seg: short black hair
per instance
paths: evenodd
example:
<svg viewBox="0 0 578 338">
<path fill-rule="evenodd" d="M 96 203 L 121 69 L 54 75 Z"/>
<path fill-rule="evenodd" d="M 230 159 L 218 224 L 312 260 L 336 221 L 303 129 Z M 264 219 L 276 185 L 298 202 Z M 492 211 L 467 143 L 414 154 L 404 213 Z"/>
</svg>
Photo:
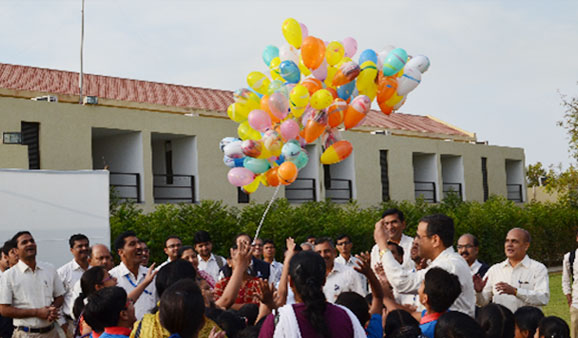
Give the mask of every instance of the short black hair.
<svg viewBox="0 0 578 338">
<path fill-rule="evenodd" d="M 178 259 L 165 265 L 160 269 L 156 276 L 155 281 L 155 285 L 158 296 L 161 297 L 164 291 L 177 282 L 183 279 L 190 279 L 194 281 L 196 278 L 196 271 L 190 262 L 180 259 Z"/>
<path fill-rule="evenodd" d="M 319 245 L 324 243 L 328 243 L 332 246 L 331 247 L 335 248 L 335 246 L 332 239 L 328 237 L 320 237 L 315 239 L 315 245 Z"/>
<path fill-rule="evenodd" d="M 340 235 L 336 237 L 336 242 L 345 238 L 347 238 L 351 243 L 351 237 L 349 235 L 345 234 L 340 234 Z"/>
<path fill-rule="evenodd" d="M 480 326 L 473 318 L 468 315 L 458 311 L 450 311 L 445 313 L 439 318 L 434 330 L 434 337 L 463 338 L 485 338 L 486 336 L 484 332 Z"/>
<path fill-rule="evenodd" d="M 515 334 L 515 320 L 514 315 L 511 310 L 502 305 L 495 303 L 490 303 L 479 310 L 476 320 L 481 326 L 487 337 L 513 337 Z"/>
<path fill-rule="evenodd" d="M 419 222 L 427 223 L 427 236 L 438 235 L 446 248 L 453 246 L 454 236 L 454 222 L 452 218 L 446 215 L 442 214 L 433 214 L 421 218 Z"/>
<path fill-rule="evenodd" d="M 542 310 L 536 307 L 532 306 L 524 306 L 517 309 L 514 314 L 515 319 L 515 323 L 519 330 L 520 331 L 528 331 L 528 337 L 533 337 L 538 327 L 539 323 L 544 316 Z"/>
<path fill-rule="evenodd" d="M 95 331 L 101 333 L 107 327 L 117 326 L 120 318 L 120 312 L 126 309 L 127 297 L 126 291 L 122 288 L 117 286 L 103 288 L 88 297 L 88 302 L 85 307 L 83 316 L 87 324 Z"/>
<path fill-rule="evenodd" d="M 4 244 L 2 248 L 2 252 L 6 255 L 8 255 L 10 251 L 11 250 L 17 247 L 16 243 L 12 240 L 7 240 Z"/>
<path fill-rule="evenodd" d="M 182 337 L 193 337 L 200 329 L 203 325 L 205 308 L 204 301 L 201 291 L 194 280 L 184 279 L 175 283 L 166 290 L 161 297 L 159 309 L 159 318 L 161 325 L 172 334 L 178 333 Z"/>
<path fill-rule="evenodd" d="M 539 335 L 540 337 L 544 337 L 563 338 L 570 337 L 570 331 L 568 326 L 566 322 L 562 319 L 558 317 L 554 316 L 549 316 L 543 318 L 540 322 L 538 327 Z"/>
<path fill-rule="evenodd" d="M 359 293 L 348 291 L 350 292 L 342 292 L 335 301 L 335 305 L 336 304 L 344 306 L 350 310 L 356 316 L 360 323 L 363 328 L 370 318 L 369 311 L 369 306 L 365 298 L 358 294 Z"/>
<path fill-rule="evenodd" d="M 32 236 L 30 232 L 28 231 L 19 231 L 12 237 L 11 241 L 13 241 L 15 245 L 16 248 L 18 244 L 18 238 L 21 236 L 26 234 Z"/>
<path fill-rule="evenodd" d="M 464 236 L 470 236 L 472 239 L 474 248 L 475 247 L 479 247 L 480 244 L 478 238 L 474 235 L 470 233 L 466 233 L 462 235 L 461 234 L 460 238 Z"/>
<path fill-rule="evenodd" d="M 403 247 L 396 243 L 391 241 L 388 241 L 387 243 L 388 247 L 390 245 L 394 247 L 399 255 L 402 257 L 403 257 L 405 252 L 403 248 Z"/>
<path fill-rule="evenodd" d="M 386 337 L 418 337 L 422 333 L 421 331 L 419 322 L 408 312 L 404 310 L 394 310 L 389 312 L 386 318 L 386 323 L 384 329 L 384 333 Z M 405 335 L 410 334 L 412 335 Z"/>
<path fill-rule="evenodd" d="M 204 230 L 200 230 L 195 233 L 193 239 L 194 244 L 204 243 L 207 242 L 211 242 L 211 238 L 209 233 L 208 232 Z"/>
<path fill-rule="evenodd" d="M 451 306 L 461 293 L 461 287 L 459 279 L 456 275 L 448 272 L 438 267 L 430 268 L 425 275 L 424 284 L 424 292 L 428 297 L 428 304 L 434 312 L 441 313 L 447 310 Z"/>
<path fill-rule="evenodd" d="M 185 246 L 181 246 L 178 251 L 178 254 L 177 254 L 179 258 L 183 255 L 184 252 L 188 250 L 193 250 L 194 252 L 194 248 L 193 247 L 188 245 L 183 245 Z"/>
<path fill-rule="evenodd" d="M 405 221 L 405 217 L 402 211 L 396 208 L 392 208 L 385 210 L 382 215 L 382 219 L 389 215 L 397 215 L 400 221 L 403 222 Z"/>
<path fill-rule="evenodd" d="M 182 242 L 181 238 L 179 236 L 173 235 L 171 235 L 167 237 L 166 238 L 164 242 L 165 248 L 166 246 L 166 244 L 169 239 L 177 239 Z"/>
<path fill-rule="evenodd" d="M 267 239 L 263 241 L 263 246 L 267 244 L 272 244 L 274 248 L 275 246 L 276 248 L 274 241 L 270 239 Z"/>
<path fill-rule="evenodd" d="M 70 237 L 69 240 L 69 245 L 71 249 L 73 248 L 76 241 L 80 241 L 84 240 L 89 241 L 88 237 L 86 235 L 82 234 L 78 233 L 80 234 L 75 234 Z"/>
<path fill-rule="evenodd" d="M 123 249 L 125 244 L 125 239 L 128 237 L 137 237 L 136 233 L 134 231 L 128 230 L 130 231 L 126 231 L 117 236 L 114 242 L 115 249 L 118 253 L 118 250 Z"/>
<path fill-rule="evenodd" d="M 235 236 L 234 241 L 235 246 L 237 242 L 238 237 L 239 238 L 245 236 L 249 238 L 249 242 L 252 243 L 253 241 L 253 237 L 246 233 L 242 232 L 243 233 L 239 233 Z"/>
</svg>

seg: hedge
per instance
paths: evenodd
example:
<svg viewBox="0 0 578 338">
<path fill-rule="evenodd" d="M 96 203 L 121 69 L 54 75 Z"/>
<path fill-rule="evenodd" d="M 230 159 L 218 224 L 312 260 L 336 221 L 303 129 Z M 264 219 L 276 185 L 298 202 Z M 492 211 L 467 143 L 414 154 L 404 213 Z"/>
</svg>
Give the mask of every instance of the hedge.
<svg viewBox="0 0 578 338">
<path fill-rule="evenodd" d="M 291 236 L 301 243 L 308 235 L 336 237 L 340 234 L 349 234 L 353 242 L 355 252 L 370 250 L 373 245 L 373 227 L 385 209 L 395 207 L 403 211 L 406 216 L 406 234 L 414 236 L 419 218 L 432 213 L 444 213 L 453 218 L 456 226 L 456 240 L 462 233 L 472 233 L 480 239 L 480 259 L 491 264 L 504 260 L 503 244 L 507 231 L 514 227 L 523 227 L 531 233 L 532 239 L 529 255 L 549 266 L 561 265 L 561 260 L 564 253 L 576 247 L 576 230 L 578 226 L 578 209 L 564 203 L 547 203 L 535 202 L 519 205 L 498 196 L 491 196 L 487 202 L 462 202 L 455 198 L 449 198 L 438 204 L 429 204 L 419 200 L 415 202 L 393 201 L 367 208 L 361 208 L 354 202 L 344 205 L 338 205 L 331 202 L 311 202 L 299 205 L 290 205 L 286 199 L 279 199 L 274 202 L 264 222 L 260 238 L 271 239 L 276 243 L 278 260 L 282 259 L 285 238 Z M 243 232 L 253 235 L 267 205 L 252 203 L 241 209 L 225 205 L 219 201 L 204 200 L 197 204 L 159 205 L 154 212 L 146 214 L 132 204 L 112 205 L 110 218 L 112 243 L 117 235 L 126 230 L 133 230 L 151 249 L 151 262 L 161 262 L 167 259 L 163 252 L 165 238 L 170 235 L 179 235 L 185 244 L 192 244 L 192 238 L 195 232 L 202 229 L 208 231 L 212 237 L 214 252 L 226 256 L 236 234 Z"/>
</svg>

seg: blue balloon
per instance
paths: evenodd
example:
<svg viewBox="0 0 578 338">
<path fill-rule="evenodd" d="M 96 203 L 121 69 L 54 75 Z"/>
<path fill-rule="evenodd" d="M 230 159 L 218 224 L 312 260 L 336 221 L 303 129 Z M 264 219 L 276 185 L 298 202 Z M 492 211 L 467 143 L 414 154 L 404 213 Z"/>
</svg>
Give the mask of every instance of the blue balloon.
<svg viewBox="0 0 578 338">
<path fill-rule="evenodd" d="M 350 97 L 356 87 L 356 81 L 352 81 L 344 85 L 338 87 L 337 90 L 338 95 L 341 99 L 346 100 Z"/>
<path fill-rule="evenodd" d="M 280 76 L 284 79 L 289 83 L 299 83 L 301 75 L 299 68 L 295 63 L 295 62 L 288 60 L 281 62 L 279 69 Z"/>
<path fill-rule="evenodd" d="M 279 49 L 276 47 L 272 45 L 268 45 L 263 52 L 262 56 L 263 60 L 267 66 L 268 68 L 274 58 L 279 57 Z"/>
<path fill-rule="evenodd" d="M 234 159 L 229 157 L 225 155 L 223 159 L 223 161 L 225 164 L 227 166 L 231 168 L 239 167 L 243 167 L 244 165 L 244 158 L 236 158 Z"/>
<path fill-rule="evenodd" d="M 244 167 L 250 170 L 254 173 L 256 174 L 260 174 L 266 172 L 270 167 L 269 163 L 267 160 L 263 159 L 258 159 L 249 157 L 245 157 L 243 163 L 244 161 Z"/>
<path fill-rule="evenodd" d="M 280 165 L 285 162 L 285 157 L 281 154 L 277 160 L 275 162 L 279 165 Z"/>
<path fill-rule="evenodd" d="M 366 49 L 360 54 L 359 59 L 359 65 L 367 61 L 371 61 L 375 64 L 377 64 L 378 60 L 378 59 L 377 55 L 375 51 L 371 49 Z"/>
<path fill-rule="evenodd" d="M 300 170 L 306 166 L 308 162 L 308 156 L 306 152 L 305 151 L 301 151 L 298 156 L 290 160 L 292 162 L 297 166 L 298 170 Z"/>
</svg>

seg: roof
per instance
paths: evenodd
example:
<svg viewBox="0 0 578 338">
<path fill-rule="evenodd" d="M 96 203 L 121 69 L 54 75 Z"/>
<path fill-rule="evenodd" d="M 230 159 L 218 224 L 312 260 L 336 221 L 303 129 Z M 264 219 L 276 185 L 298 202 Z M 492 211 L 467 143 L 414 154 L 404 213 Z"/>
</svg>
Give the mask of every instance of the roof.
<svg viewBox="0 0 578 338">
<path fill-rule="evenodd" d="M 99 100 L 104 99 L 127 102 L 132 102 L 162 106 L 193 109 L 213 112 L 226 118 L 227 107 L 233 102 L 233 92 L 231 91 L 129 79 L 99 75 L 85 74 L 83 86 L 84 96 L 97 96 Z M 0 63 L 0 88 L 21 92 L 22 91 L 56 95 L 79 96 L 78 80 L 79 73 L 74 72 Z M 408 133 L 413 136 L 432 136 L 436 138 L 456 138 L 469 141 L 475 140 L 475 135 L 457 128 L 430 116 L 423 116 L 400 113 L 393 113 L 387 116 L 378 111 L 371 110 L 363 124 L 357 129 L 366 131 L 379 130 L 388 130 L 392 132 Z"/>
</svg>

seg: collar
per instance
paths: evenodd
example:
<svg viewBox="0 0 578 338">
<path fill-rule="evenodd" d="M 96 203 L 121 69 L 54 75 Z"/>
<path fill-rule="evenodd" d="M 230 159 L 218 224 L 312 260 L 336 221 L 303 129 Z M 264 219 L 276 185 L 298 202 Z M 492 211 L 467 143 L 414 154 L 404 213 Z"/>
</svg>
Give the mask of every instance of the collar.
<svg viewBox="0 0 578 338">
<path fill-rule="evenodd" d="M 422 317 L 420 321 L 420 324 L 425 324 L 434 321 L 438 320 L 440 316 L 444 314 L 445 312 L 445 311 L 440 313 L 434 312 L 436 313 L 426 314 L 422 315 Z M 426 311 L 427 310 L 424 310 L 424 314 Z"/>
<path fill-rule="evenodd" d="M 330 275 L 334 273 L 338 273 L 342 271 L 344 266 L 343 264 L 334 261 L 333 267 L 332 269 L 328 275 Z"/>
<path fill-rule="evenodd" d="M 521 265 L 525 267 L 529 267 L 531 262 L 531 260 L 528 255 L 525 255 L 525 256 L 523 259 L 517 266 Z M 503 266 L 506 267 L 511 266 L 509 259 L 507 258 L 506 260 L 502 262 Z"/>
<path fill-rule="evenodd" d="M 121 262 L 118 266 L 119 271 L 121 276 L 130 275 L 132 279 L 133 277 L 137 283 L 140 277 L 140 275 L 145 274 L 146 276 L 146 271 L 143 272 L 142 269 L 147 269 L 140 265 L 139 266 L 138 276 L 134 276 L 132 273 L 122 261 Z"/>
<path fill-rule="evenodd" d="M 21 260 L 20 259 L 16 265 L 16 267 L 21 271 L 19 272 L 24 273 L 29 270 L 33 272 L 35 271 L 35 270 L 31 270 L 33 269 Z M 36 270 L 42 269 L 39 265 L 37 261 L 36 264 Z"/>
<path fill-rule="evenodd" d="M 452 253 L 456 253 L 455 252 L 452 246 L 450 246 L 441 252 L 432 262 L 432 263 L 437 260 L 445 256 L 451 255 Z"/>
<path fill-rule="evenodd" d="M 121 327 L 115 326 L 113 327 L 106 327 L 103 332 L 114 335 L 119 335 L 130 336 L 131 332 L 131 328 Z"/>
<path fill-rule="evenodd" d="M 76 270 L 87 271 L 83 269 L 78 263 L 75 259 L 72 259 L 71 264 L 72 270 Z"/>
<path fill-rule="evenodd" d="M 198 257 L 199 261 L 208 262 L 212 261 L 216 261 L 216 259 L 214 255 L 214 254 L 211 253 L 211 254 L 208 260 L 204 260 L 200 254 L 198 254 Z"/>
</svg>

